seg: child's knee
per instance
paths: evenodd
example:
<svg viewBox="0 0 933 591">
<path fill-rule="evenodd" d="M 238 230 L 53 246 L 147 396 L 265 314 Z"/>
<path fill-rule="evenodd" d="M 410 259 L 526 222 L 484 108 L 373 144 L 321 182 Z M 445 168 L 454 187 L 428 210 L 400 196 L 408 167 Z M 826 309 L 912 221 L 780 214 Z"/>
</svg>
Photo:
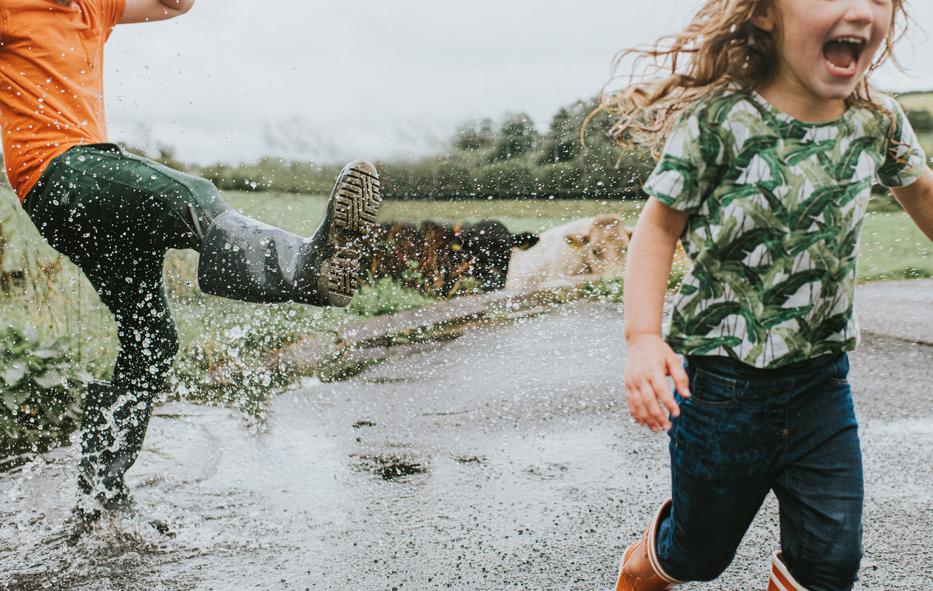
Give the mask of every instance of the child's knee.
<svg viewBox="0 0 933 591">
<path fill-rule="evenodd" d="M 856 580 L 862 556 L 862 548 L 859 537 L 851 540 L 842 540 L 829 552 L 821 554 L 812 554 L 798 557 L 789 565 L 792 573 L 799 582 L 807 589 L 833 591 L 850 589 Z"/>
</svg>

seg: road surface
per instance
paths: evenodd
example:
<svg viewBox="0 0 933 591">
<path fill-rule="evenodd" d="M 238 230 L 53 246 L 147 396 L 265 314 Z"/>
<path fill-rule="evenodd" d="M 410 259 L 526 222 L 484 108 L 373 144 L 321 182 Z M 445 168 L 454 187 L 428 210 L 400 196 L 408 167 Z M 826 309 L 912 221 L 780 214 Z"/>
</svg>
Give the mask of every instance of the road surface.
<svg viewBox="0 0 933 591">
<path fill-rule="evenodd" d="M 473 331 L 454 341 L 432 345 L 392 359 L 344 383 L 308 383 L 277 398 L 271 406 L 267 431 L 255 432 L 231 410 L 183 404 L 164 405 L 153 420 L 143 453 L 129 475 L 141 516 L 109 519 L 74 546 L 63 541 L 68 510 L 74 501 L 76 448 L 63 448 L 0 478 L 0 589 L 155 590 L 325 589 L 329 590 L 452 589 L 602 590 L 610 587 L 622 550 L 640 531 L 669 488 L 667 437 L 633 425 L 624 406 L 621 373 L 625 354 L 620 307 L 580 302 L 546 315 Z M 919 590 L 933 587 L 933 347 L 904 339 L 867 335 L 851 362 L 866 465 L 865 556 L 857 589 Z M 772 495 L 757 516 L 731 567 L 717 582 L 681 588 L 730 591 L 766 588 L 769 555 L 777 545 L 777 507 Z M 172 527 L 173 537 L 162 536 L 146 524 L 148 518 L 161 518 Z"/>
</svg>

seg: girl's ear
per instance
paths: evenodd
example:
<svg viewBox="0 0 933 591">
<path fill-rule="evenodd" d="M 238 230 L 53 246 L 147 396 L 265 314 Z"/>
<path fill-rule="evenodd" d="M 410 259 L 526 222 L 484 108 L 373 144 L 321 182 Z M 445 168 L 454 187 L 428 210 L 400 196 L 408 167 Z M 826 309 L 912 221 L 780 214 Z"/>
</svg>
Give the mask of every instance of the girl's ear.
<svg viewBox="0 0 933 591">
<path fill-rule="evenodd" d="M 777 23 L 776 12 L 773 3 L 763 10 L 756 12 L 755 16 L 752 17 L 751 21 L 754 26 L 766 32 L 771 33 L 777 29 Z"/>
</svg>

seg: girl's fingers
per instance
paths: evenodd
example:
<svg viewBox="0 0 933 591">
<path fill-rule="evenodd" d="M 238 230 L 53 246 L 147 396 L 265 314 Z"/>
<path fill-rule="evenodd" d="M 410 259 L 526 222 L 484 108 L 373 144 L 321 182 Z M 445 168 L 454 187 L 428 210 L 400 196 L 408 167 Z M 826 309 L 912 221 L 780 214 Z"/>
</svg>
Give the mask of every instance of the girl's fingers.
<svg viewBox="0 0 933 591">
<path fill-rule="evenodd" d="M 639 424 L 644 424 L 647 417 L 646 409 L 642 393 L 642 387 L 637 381 L 630 390 L 628 398 L 630 406 L 630 410 L 633 417 Z"/>
<path fill-rule="evenodd" d="M 664 425 L 661 410 L 658 406 L 658 400 L 654 394 L 654 388 L 649 380 L 645 380 L 642 384 L 640 390 L 643 409 L 642 411 L 646 425 L 653 431 L 659 430 Z"/>
<path fill-rule="evenodd" d="M 675 417 L 679 416 L 680 410 L 666 379 L 662 380 L 663 386 L 661 390 L 658 399 L 661 405 L 666 409 L 670 416 Z M 665 416 L 665 428 L 669 429 L 671 426 L 669 418 Z"/>
<path fill-rule="evenodd" d="M 663 373 L 659 372 L 652 375 L 651 385 L 653 398 L 651 406 L 652 416 L 659 427 L 665 430 L 669 429 L 671 425 L 662 405 L 671 413 L 671 407 L 667 402 L 668 398 L 672 403 L 673 401 L 668 383 Z M 673 406 L 676 412 L 676 402 Z"/>
<path fill-rule="evenodd" d="M 689 379 L 687 374 L 679 360 L 675 355 L 667 359 L 668 370 L 674 382 L 676 388 L 682 397 L 689 398 L 691 395 L 689 388 Z"/>
<path fill-rule="evenodd" d="M 636 390 L 635 387 L 627 383 L 625 388 L 626 392 L 626 401 L 630 414 L 636 422 L 638 422 L 637 413 L 637 408 L 635 398 L 635 394 Z"/>
</svg>

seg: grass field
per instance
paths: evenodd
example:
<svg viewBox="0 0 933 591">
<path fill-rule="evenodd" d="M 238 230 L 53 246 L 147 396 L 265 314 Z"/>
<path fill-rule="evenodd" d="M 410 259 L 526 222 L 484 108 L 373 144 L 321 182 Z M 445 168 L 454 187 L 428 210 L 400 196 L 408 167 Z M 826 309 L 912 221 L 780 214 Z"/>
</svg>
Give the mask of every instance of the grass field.
<svg viewBox="0 0 933 591">
<path fill-rule="evenodd" d="M 237 344 L 247 328 L 251 343 L 264 351 L 303 334 L 327 331 L 335 325 L 361 315 L 390 311 L 396 298 L 402 307 L 425 303 L 411 294 L 367 293 L 354 310 L 321 312 L 318 308 L 288 304 L 259 306 L 204 296 L 196 288 L 196 255 L 190 251 L 172 251 L 166 262 L 167 284 L 182 343 L 182 357 L 189 360 L 189 373 L 220 364 L 242 352 Z M 54 283 L 44 284 L 40 274 L 20 296 L 0 296 L 0 311 L 6 324 L 21 326 L 28 323 L 58 336 L 69 335 L 75 338 L 81 357 L 100 374 L 110 368 L 116 349 L 112 320 L 78 270 L 64 260 Z M 608 212 L 621 214 L 633 226 L 643 203 L 635 201 L 528 201 L 386 202 L 381 215 L 382 220 L 469 222 L 484 219 L 500 219 L 513 231 L 542 231 L 573 219 Z M 867 280 L 933 276 L 933 246 L 904 213 L 869 213 L 864 225 L 860 277 Z M 231 192 L 224 195 L 233 206 L 264 221 L 300 233 L 309 233 L 323 214 L 324 197 Z M 7 237 L 4 260 L 5 269 L 22 268 L 23 263 L 44 264 L 57 258 L 25 216 L 6 199 L 0 215 Z"/>
<path fill-rule="evenodd" d="M 468 222 L 484 219 L 499 219 L 514 232 L 527 231 L 539 232 L 577 218 L 604 213 L 616 213 L 625 217 L 629 225 L 634 225 L 643 204 L 639 201 L 546 201 L 542 200 L 508 201 L 466 201 L 452 202 L 387 201 L 380 216 L 381 220 Z M 867 214 L 863 230 L 860 273 L 861 280 L 871 280 L 933 276 L 933 245 L 903 212 Z M 324 197 L 244 193 L 229 193 L 224 196 L 234 206 L 269 223 L 279 224 L 294 231 L 307 231 L 315 226 L 323 211 Z"/>
<path fill-rule="evenodd" d="M 917 133 L 921 145 L 926 153 L 928 157 L 928 161 L 933 160 L 933 133 L 926 132 L 928 133 Z"/>
<path fill-rule="evenodd" d="M 634 223 L 643 205 L 642 201 L 548 200 L 473 200 L 451 201 L 392 201 L 386 200 L 380 212 L 379 221 L 413 221 L 432 220 L 445 223 L 474 222 L 484 219 L 499 219 L 514 232 L 528 231 L 539 232 L 574 219 L 605 213 L 617 213 Z M 225 197 L 231 205 L 266 222 L 297 232 L 309 232 L 323 215 L 324 197 L 284 194 L 226 192 Z"/>
<path fill-rule="evenodd" d="M 927 91 L 925 92 L 914 92 L 899 94 L 897 97 L 898 101 L 902 104 L 905 109 L 913 109 L 926 110 L 933 113 L 933 91 Z"/>
<path fill-rule="evenodd" d="M 310 335 L 329 340 L 339 324 L 370 316 L 424 305 L 431 300 L 388 281 L 364 287 L 348 309 L 322 309 L 294 304 L 254 305 L 204 295 L 196 288 L 196 254 L 191 251 L 172 251 L 166 259 L 165 276 L 171 305 L 177 324 L 181 347 L 169 379 L 169 390 L 174 396 L 237 408 L 251 428 L 263 428 L 267 400 L 276 390 L 296 380 L 298 376 L 273 362 L 269 355 L 291 342 Z M 60 340 L 69 357 L 63 363 L 106 380 L 116 358 L 117 344 L 114 322 L 81 272 L 47 246 L 8 193 L 0 202 L 0 252 L 5 270 L 27 269 L 26 285 L 0 293 L 0 333 L 8 327 L 25 332 L 32 326 L 41 337 Z M 631 226 L 636 222 L 642 202 L 568 201 L 522 201 L 386 202 L 382 220 L 467 222 L 493 218 L 503 221 L 512 231 L 541 231 L 573 219 L 603 212 L 620 213 Z M 860 273 L 863 280 L 933 276 L 933 247 L 903 212 L 871 213 L 865 219 Z M 224 196 L 234 206 L 262 220 L 305 235 L 315 227 L 323 212 L 324 197 L 251 193 L 229 193 Z M 618 302 L 620 282 L 593 284 L 589 295 Z M 338 361 L 318 370 L 322 379 L 345 370 Z"/>
</svg>

